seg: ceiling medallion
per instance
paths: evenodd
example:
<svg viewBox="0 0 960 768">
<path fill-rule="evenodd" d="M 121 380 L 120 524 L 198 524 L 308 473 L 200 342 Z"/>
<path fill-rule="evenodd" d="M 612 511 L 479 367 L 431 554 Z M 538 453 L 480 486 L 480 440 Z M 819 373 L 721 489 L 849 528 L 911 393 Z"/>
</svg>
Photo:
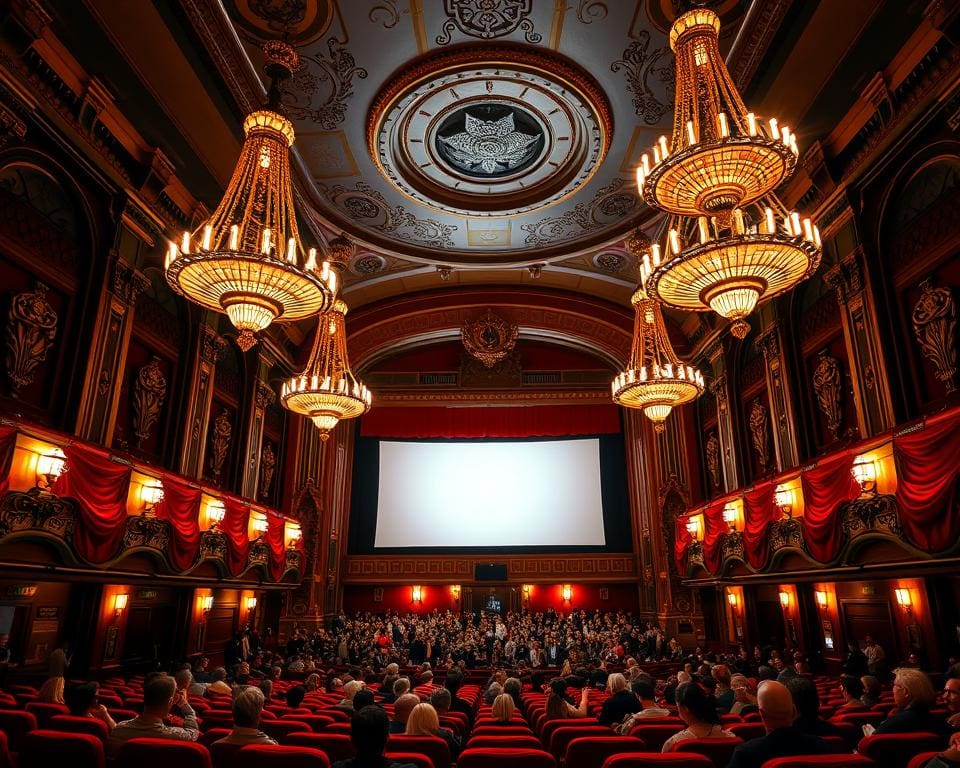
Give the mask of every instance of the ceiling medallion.
<svg viewBox="0 0 960 768">
<path fill-rule="evenodd" d="M 518 327 L 509 323 L 488 309 L 484 316 L 470 323 L 465 324 L 461 329 L 461 337 L 463 345 L 469 354 L 478 360 L 487 368 L 491 368 L 504 359 L 514 350 L 518 336 Z"/>
<path fill-rule="evenodd" d="M 603 162 L 612 137 L 612 111 L 598 83 L 585 70 L 555 53 L 511 44 L 484 44 L 434 52 L 412 63 L 387 83 L 372 103 L 367 120 L 368 149 L 381 174 L 401 192 L 421 204 L 440 210 L 479 218 L 531 212 L 561 200 L 588 182 Z"/>
</svg>

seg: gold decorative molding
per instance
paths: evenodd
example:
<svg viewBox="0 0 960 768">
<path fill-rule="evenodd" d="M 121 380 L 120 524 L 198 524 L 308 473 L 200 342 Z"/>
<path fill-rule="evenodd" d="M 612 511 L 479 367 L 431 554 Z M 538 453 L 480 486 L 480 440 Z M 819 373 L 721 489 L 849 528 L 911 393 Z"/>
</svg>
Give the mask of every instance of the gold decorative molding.
<svg viewBox="0 0 960 768">
<path fill-rule="evenodd" d="M 47 286 L 38 282 L 34 290 L 19 293 L 13 297 L 9 308 L 5 342 L 6 346 L 6 370 L 11 383 L 11 392 L 15 397 L 19 390 L 33 382 L 36 369 L 46 358 L 56 336 L 58 317 L 46 297 Z"/>
<path fill-rule="evenodd" d="M 219 480 L 233 438 L 233 428 L 230 417 L 230 413 L 225 409 L 221 409 L 214 421 L 212 433 L 210 462 L 209 462 L 212 475 L 215 480 Z"/>
<path fill-rule="evenodd" d="M 160 357 L 153 356 L 149 362 L 138 370 L 136 381 L 133 388 L 132 421 L 134 431 L 139 446 L 149 439 L 152 428 L 159 418 L 167 392 L 167 382 L 163 374 Z"/>
<path fill-rule="evenodd" d="M 827 350 L 822 350 L 812 377 L 812 384 L 818 407 L 825 417 L 828 430 L 834 440 L 838 439 L 843 419 L 842 404 L 842 375 L 840 371 L 839 361 L 834 357 L 828 354 Z"/>
<path fill-rule="evenodd" d="M 507 322 L 488 308 L 483 316 L 461 327 L 461 339 L 466 351 L 488 369 L 507 358 L 515 347 L 518 336 L 518 326 Z"/>
<path fill-rule="evenodd" d="M 921 295 L 912 310 L 912 326 L 923 356 L 931 360 L 934 366 L 936 378 L 943 383 L 948 394 L 957 390 L 957 354 L 956 341 L 957 319 L 956 304 L 949 287 L 934 287 L 933 278 L 929 278 L 920 283 Z"/>
<path fill-rule="evenodd" d="M 474 566 L 479 563 L 488 563 L 491 556 L 450 557 L 446 556 L 348 556 L 345 561 L 344 583 L 356 583 L 401 582 L 413 578 L 438 581 L 455 580 L 461 583 L 473 581 Z M 590 556 L 555 556 L 551 555 L 499 556 L 495 559 L 507 564 L 509 581 L 522 581 L 575 579 L 585 581 L 634 581 L 637 577 L 637 562 L 633 555 L 621 554 Z"/>
</svg>

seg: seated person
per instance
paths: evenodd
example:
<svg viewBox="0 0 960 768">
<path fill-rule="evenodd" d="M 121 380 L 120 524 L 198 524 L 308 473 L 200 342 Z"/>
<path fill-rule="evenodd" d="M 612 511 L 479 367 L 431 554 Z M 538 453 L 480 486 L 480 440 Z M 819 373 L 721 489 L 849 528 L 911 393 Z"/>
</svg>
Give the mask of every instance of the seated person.
<svg viewBox="0 0 960 768">
<path fill-rule="evenodd" d="M 364 686 L 358 691 L 356 693 L 353 698 L 353 710 L 358 711 L 364 707 L 367 706 L 376 704 L 375 695 L 373 690 Z"/>
<path fill-rule="evenodd" d="M 289 708 L 296 709 L 300 707 L 306 694 L 306 689 L 301 685 L 296 685 L 288 689 L 285 696 L 286 704 Z"/>
<path fill-rule="evenodd" d="M 69 686 L 64 693 L 65 703 L 69 710 L 70 715 L 78 717 L 90 717 L 101 720 L 107 725 L 108 731 L 117 726 L 104 705 L 98 702 L 98 695 L 99 685 L 95 681 L 81 684 Z"/>
<path fill-rule="evenodd" d="M 865 675 L 860 678 L 864 689 L 861 701 L 866 708 L 870 708 L 879 703 L 882 691 L 882 687 L 879 679 L 871 675 Z"/>
<path fill-rule="evenodd" d="M 774 681 L 763 681 L 758 688 L 758 703 L 766 734 L 738 746 L 726 768 L 762 768 L 765 762 L 777 757 L 830 754 L 834 749 L 821 738 L 805 733 L 794 724 L 798 712 L 790 692 L 786 686 Z M 793 680 L 808 682 L 804 677 Z"/>
<path fill-rule="evenodd" d="M 186 690 L 177 690 L 175 680 L 171 677 L 163 675 L 146 680 L 143 689 L 143 709 L 142 714 L 133 719 L 118 723 L 111 732 L 106 745 L 108 759 L 115 758 L 123 743 L 131 739 L 145 737 L 187 741 L 196 741 L 199 732 L 195 713 L 187 700 Z M 184 727 L 169 727 L 163 722 L 175 704 L 183 713 Z"/>
<path fill-rule="evenodd" d="M 741 715 L 757 710 L 757 701 L 755 693 L 748 678 L 742 674 L 735 674 L 731 676 L 731 688 L 734 694 L 734 702 L 730 710 L 730 714 Z"/>
<path fill-rule="evenodd" d="M 409 715 L 404 733 L 408 735 L 421 736 L 435 736 L 443 739 L 447 744 L 452 758 L 456 759 L 461 747 L 459 739 L 448 729 L 440 727 L 438 716 L 435 709 L 428 703 L 420 703 L 413 708 Z"/>
<path fill-rule="evenodd" d="M 331 768 L 418 768 L 412 764 L 402 764 L 385 758 L 384 756 L 389 736 L 389 722 L 385 710 L 378 706 L 367 706 L 357 712 L 352 718 L 351 733 L 351 741 L 355 750 L 355 757 L 335 762 Z"/>
<path fill-rule="evenodd" d="M 864 693 L 864 688 L 860 678 L 852 675 L 844 674 L 840 675 L 839 685 L 840 691 L 844 698 L 844 703 L 836 709 L 835 714 L 839 714 L 852 711 L 862 711 L 866 708 L 862 700 Z"/>
<path fill-rule="evenodd" d="M 925 764 L 924 768 L 956 768 L 960 767 L 960 734 L 955 734 L 951 739 L 949 746 L 945 751 L 932 758 Z"/>
<path fill-rule="evenodd" d="M 621 724 L 625 718 L 642 709 L 641 703 L 629 688 L 626 679 L 623 674 L 615 673 L 608 676 L 607 688 L 611 695 L 604 701 L 598 720 L 601 725 L 614 726 Z"/>
<path fill-rule="evenodd" d="M 449 690 L 445 688 L 437 688 L 430 694 L 430 702 L 439 715 L 437 716 L 444 716 L 449 712 L 452 702 L 452 696 Z"/>
<path fill-rule="evenodd" d="M 574 707 L 569 701 L 566 694 L 567 683 L 563 678 L 556 678 L 550 682 L 550 691 L 546 703 L 546 720 L 575 717 L 580 718 L 587 716 L 588 706 L 589 689 L 586 685 L 582 688 L 579 707 Z"/>
<path fill-rule="evenodd" d="M 64 677 L 59 675 L 50 677 L 44 682 L 38 692 L 36 702 L 49 703 L 64 704 L 64 699 L 65 681 Z"/>
<path fill-rule="evenodd" d="M 511 721 L 516 708 L 512 697 L 505 693 L 501 693 L 494 701 L 491 710 L 491 714 L 495 723 L 508 723 Z"/>
<path fill-rule="evenodd" d="M 679 716 L 685 722 L 687 727 L 670 737 L 663 745 L 662 752 L 672 752 L 675 744 L 684 740 L 698 738 L 733 738 L 734 734 L 722 728 L 720 717 L 717 711 L 715 698 L 696 682 L 690 682 L 679 685 L 676 691 L 676 702 Z"/>
<path fill-rule="evenodd" d="M 622 724 L 614 728 L 620 734 L 627 735 L 634 726 L 652 718 L 670 717 L 672 712 L 659 706 L 655 700 L 655 690 L 653 680 L 648 676 L 641 674 L 631 685 L 632 692 L 639 702 L 641 709 L 625 718 Z"/>
<path fill-rule="evenodd" d="M 275 740 L 259 730 L 261 716 L 265 701 L 263 693 L 258 687 L 248 686 L 237 693 L 232 704 L 234 726 L 230 734 L 214 743 L 219 743 L 240 745 L 255 744 L 278 744 Z"/>
<path fill-rule="evenodd" d="M 948 676 L 944 683 L 943 694 L 943 703 L 948 711 L 947 720 L 948 727 L 953 731 L 960 731 L 960 676 Z"/>
<path fill-rule="evenodd" d="M 232 687 L 226 682 L 227 675 L 225 667 L 216 667 L 211 674 L 211 682 L 207 687 L 207 693 L 232 694 Z"/>
<path fill-rule="evenodd" d="M 794 724 L 801 732 L 816 736 L 828 736 L 841 735 L 840 729 L 833 724 L 819 717 L 819 696 L 816 686 L 810 678 L 796 676 L 785 683 L 792 697 L 794 705 L 797 711 L 797 717 Z"/>
<path fill-rule="evenodd" d="M 392 719 L 389 724 L 389 732 L 392 734 L 400 734 L 405 733 L 407 722 L 412 711 L 420 702 L 418 697 L 414 694 L 409 693 L 405 693 L 398 698 L 394 704 L 394 714 Z"/>
<path fill-rule="evenodd" d="M 715 697 L 719 714 L 728 714 L 730 711 L 735 701 L 735 695 L 731 687 L 731 674 L 729 668 L 724 664 L 716 664 L 711 671 L 711 675 L 716 682 Z"/>
<path fill-rule="evenodd" d="M 929 677 L 922 671 L 910 668 L 901 668 L 894 671 L 893 696 L 897 711 L 877 726 L 874 734 L 896 733 L 926 732 L 944 735 L 947 731 L 946 722 L 938 716 L 931 715 L 930 710 L 935 704 L 935 692 Z"/>
</svg>

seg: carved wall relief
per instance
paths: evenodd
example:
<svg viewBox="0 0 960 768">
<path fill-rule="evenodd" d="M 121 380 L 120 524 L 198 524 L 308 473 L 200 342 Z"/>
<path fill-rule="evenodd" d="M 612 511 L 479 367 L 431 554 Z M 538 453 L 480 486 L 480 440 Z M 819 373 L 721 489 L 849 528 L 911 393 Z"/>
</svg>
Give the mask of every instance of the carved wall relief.
<svg viewBox="0 0 960 768">
<path fill-rule="evenodd" d="M 154 355 L 147 364 L 139 369 L 133 391 L 133 428 L 140 447 L 149 437 L 152 429 L 160 415 L 167 391 L 167 382 L 163 374 L 160 358 Z"/>
<path fill-rule="evenodd" d="M 58 318 L 56 313 L 46 298 L 47 287 L 38 282 L 34 291 L 22 292 L 13 297 L 9 311 L 6 333 L 6 368 L 11 384 L 11 394 L 16 396 L 20 389 L 32 383 L 37 366 L 45 360 L 55 338 Z"/>
<path fill-rule="evenodd" d="M 752 444 L 762 468 L 766 469 L 769 463 L 770 455 L 769 418 L 767 410 L 758 397 L 752 402 L 749 414 L 749 426 Z"/>
<path fill-rule="evenodd" d="M 488 369 L 492 368 L 499 362 L 507 358 L 514 349 L 518 335 L 518 326 L 509 323 L 488 309 L 483 317 L 464 325 L 461 329 L 461 340 L 468 353 L 479 361 Z"/>
<path fill-rule="evenodd" d="M 451 42 L 453 32 L 457 30 L 466 35 L 485 40 L 504 37 L 519 29 L 523 32 L 527 43 L 534 44 L 541 42 L 542 36 L 534 30 L 533 21 L 528 18 L 532 11 L 532 0 L 445 0 L 444 10 L 449 18 L 443 23 L 442 33 L 436 37 L 436 45 L 445 45 Z"/>
<path fill-rule="evenodd" d="M 211 444 L 210 468 L 214 479 L 219 481 L 232 439 L 232 426 L 229 411 L 222 409 L 214 420 Z"/>
<path fill-rule="evenodd" d="M 922 294 L 912 310 L 912 322 L 914 333 L 921 348 L 922 354 L 933 362 L 937 379 L 944 383 L 948 395 L 957 389 L 956 306 L 951 291 L 946 287 L 934 287 L 932 278 L 928 278 L 921 283 Z"/>
<path fill-rule="evenodd" d="M 828 430 L 834 440 L 838 439 L 843 419 L 842 406 L 842 379 L 838 360 L 823 349 L 813 374 L 812 383 L 818 407 L 825 416 Z"/>
<path fill-rule="evenodd" d="M 711 432 L 708 437 L 705 445 L 706 461 L 710 479 L 713 488 L 719 488 L 721 483 L 720 462 L 720 446 L 718 436 L 716 432 Z"/>
<path fill-rule="evenodd" d="M 264 500 L 269 499 L 276 462 L 276 457 L 270 442 L 265 442 L 260 461 L 260 471 L 259 494 L 260 498 Z"/>
</svg>

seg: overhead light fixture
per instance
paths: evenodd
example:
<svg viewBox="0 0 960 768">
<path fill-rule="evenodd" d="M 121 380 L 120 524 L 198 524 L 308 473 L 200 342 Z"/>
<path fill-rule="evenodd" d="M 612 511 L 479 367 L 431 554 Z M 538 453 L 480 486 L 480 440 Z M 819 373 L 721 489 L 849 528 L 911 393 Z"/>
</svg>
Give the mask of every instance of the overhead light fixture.
<svg viewBox="0 0 960 768">
<path fill-rule="evenodd" d="M 854 458 L 852 468 L 852 475 L 860 487 L 862 493 L 867 494 L 872 494 L 876 492 L 877 476 L 877 465 L 875 459 L 868 455 L 859 455 Z"/>
<path fill-rule="evenodd" d="M 641 410 L 653 423 L 656 432 L 661 433 L 665 430 L 665 421 L 672 409 L 696 399 L 704 391 L 704 379 L 699 370 L 683 362 L 675 353 L 669 339 L 659 304 L 648 296 L 640 286 L 630 299 L 636 313 L 630 357 L 626 368 L 617 375 L 610 386 L 614 403 L 624 407 Z M 644 254 L 642 259 L 649 260 L 649 254 Z"/>
<path fill-rule="evenodd" d="M 66 462 L 66 458 L 60 447 L 55 447 L 50 450 L 38 456 L 36 467 L 36 487 L 41 490 L 49 490 L 62 473 Z"/>
<path fill-rule="evenodd" d="M 745 318 L 761 303 L 790 289 L 817 270 L 821 252 L 820 233 L 809 219 L 787 209 L 772 192 L 795 172 L 797 159 L 796 135 L 774 118 L 763 122 L 746 109 L 719 51 L 719 18 L 712 10 L 697 8 L 677 17 L 669 37 L 676 61 L 676 89 L 674 123 L 670 141 L 662 135 L 650 154 L 643 154 L 636 174 L 640 194 L 648 204 L 671 215 L 665 251 L 655 250 L 643 279 L 650 296 L 679 309 L 715 312 L 732 321 L 731 331 L 740 339 L 750 330 Z"/>
<path fill-rule="evenodd" d="M 180 243 L 170 242 L 165 264 L 167 280 L 173 290 L 205 308 L 226 314 L 239 332 L 236 343 L 245 352 L 256 343 L 255 334 L 276 321 L 296 321 L 330 309 L 337 292 L 337 277 L 326 262 L 318 265 L 316 249 L 305 249 L 300 237 L 293 200 L 289 150 L 294 141 L 293 124 L 283 115 L 280 84 L 300 67 L 298 54 L 286 43 L 275 41 L 265 44 L 266 71 L 271 79 L 268 107 L 252 112 L 243 123 L 245 138 L 238 161 L 224 195 L 211 217 L 192 233 L 184 231 Z"/>
</svg>

